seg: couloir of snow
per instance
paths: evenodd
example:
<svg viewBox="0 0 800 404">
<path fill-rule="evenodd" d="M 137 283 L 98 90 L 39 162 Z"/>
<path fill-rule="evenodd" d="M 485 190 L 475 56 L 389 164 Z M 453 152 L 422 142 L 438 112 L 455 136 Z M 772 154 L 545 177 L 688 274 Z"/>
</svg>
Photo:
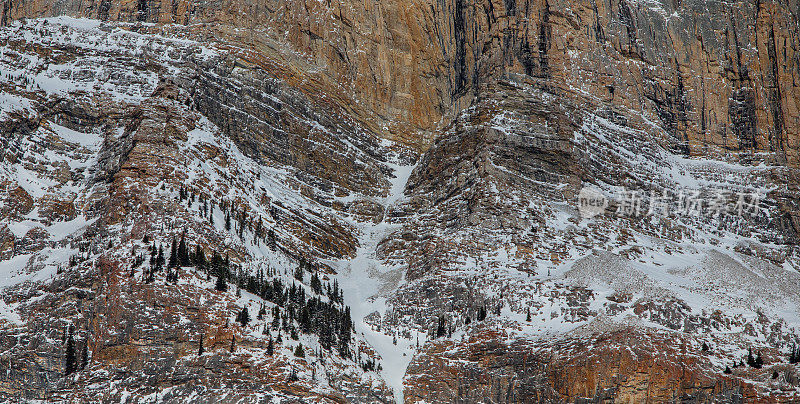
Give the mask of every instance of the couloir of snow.
<svg viewBox="0 0 800 404">
<path fill-rule="evenodd" d="M 403 268 L 388 266 L 375 256 L 378 243 L 393 231 L 399 228 L 399 224 L 390 224 L 382 220 L 376 224 L 369 223 L 357 224 L 360 231 L 359 246 L 355 258 L 338 263 L 339 271 L 337 278 L 344 293 L 346 303 L 351 306 L 356 328 L 366 339 L 381 357 L 382 375 L 390 387 L 394 390 L 395 398 L 398 403 L 403 403 L 403 379 L 407 367 L 415 352 L 414 345 L 417 339 L 423 343 L 427 337 L 425 333 L 414 330 L 411 339 L 395 338 L 393 334 L 375 330 L 363 320 L 368 315 L 376 311 L 382 315 L 387 311 L 386 298 L 403 281 Z M 390 186 L 387 196 L 378 201 L 387 209 L 402 199 L 405 187 L 415 165 L 402 165 L 391 161 L 386 164 L 392 169 L 394 177 L 390 179 Z"/>
</svg>

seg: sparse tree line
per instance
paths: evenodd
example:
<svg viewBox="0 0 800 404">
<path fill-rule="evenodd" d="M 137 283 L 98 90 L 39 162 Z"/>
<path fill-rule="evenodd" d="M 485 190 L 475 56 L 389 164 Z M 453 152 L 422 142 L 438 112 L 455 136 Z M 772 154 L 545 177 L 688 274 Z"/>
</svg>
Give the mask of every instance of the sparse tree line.
<svg viewBox="0 0 800 404">
<path fill-rule="evenodd" d="M 221 212 L 223 217 L 223 226 L 226 231 L 231 232 L 238 235 L 241 240 L 245 242 L 245 230 L 249 230 L 253 235 L 253 244 L 258 245 L 263 241 L 274 251 L 277 246 L 277 240 L 274 231 L 264 226 L 263 221 L 259 215 L 248 213 L 245 208 L 239 209 L 231 202 L 224 200 L 218 203 L 213 200 L 204 198 L 202 194 L 197 195 L 194 191 L 188 191 L 185 186 L 181 186 L 178 192 L 179 201 L 187 203 L 189 209 L 191 209 L 195 203 L 199 204 L 198 208 L 200 216 L 206 219 L 212 227 L 215 227 L 214 211 L 218 208 Z M 270 212 L 275 208 L 273 207 Z"/>
<path fill-rule="evenodd" d="M 91 256 L 90 242 L 86 241 L 82 241 L 77 243 L 78 254 L 71 255 L 68 259 L 68 267 L 73 268 L 89 260 Z M 72 243 L 73 248 L 76 247 L 76 243 Z M 61 268 L 59 266 L 59 274 Z"/>
<path fill-rule="evenodd" d="M 741 367 L 743 368 L 747 366 L 752 368 L 759 369 L 763 368 L 764 362 L 759 350 L 754 357 L 752 349 L 748 349 L 748 354 L 745 359 L 737 361 L 733 361 L 732 365 L 726 367 L 724 371 L 725 374 L 731 374 L 732 372 L 731 368 L 737 368 Z M 707 352 L 711 350 L 706 343 L 704 343 L 702 348 L 703 352 Z"/>
<path fill-rule="evenodd" d="M 303 284 L 310 271 L 309 284 L 310 293 L 306 293 L 306 288 L 294 282 L 288 286 L 273 269 L 261 270 L 256 274 L 246 271 L 216 250 L 211 252 L 211 257 L 207 258 L 205 251 L 197 244 L 193 252 L 187 243 L 185 233 L 178 238 L 173 237 L 168 251 L 145 236 L 142 241 L 149 246 L 149 265 L 145 266 L 142 277 L 144 283 L 154 283 L 157 274 L 165 273 L 164 279 L 168 283 L 177 283 L 180 267 L 195 267 L 198 271 L 205 272 L 207 281 L 216 276 L 214 288 L 219 291 L 225 291 L 234 286 L 238 292 L 244 290 L 276 305 L 272 311 L 272 321 L 266 321 L 267 310 L 262 306 L 257 316 L 257 320 L 264 320 L 264 333 L 270 329 L 278 331 L 278 343 L 282 342 L 281 331 L 295 341 L 299 338 L 298 333 L 313 334 L 317 336 L 322 347 L 329 351 L 335 349 L 341 357 L 350 358 L 352 354 L 350 347 L 353 330 L 350 308 L 344 305 L 342 292 L 337 281 L 323 283 L 314 266 L 301 258 L 298 266 L 293 273 L 293 278 Z M 246 306 L 236 316 L 236 321 L 245 327 L 251 322 L 253 317 Z M 135 276 L 135 269 L 148 261 L 141 255 L 134 258 L 130 276 Z M 271 338 L 268 345 L 269 354 L 274 350 Z M 294 353 L 299 356 L 303 349 L 300 345 Z M 232 350 L 235 345 L 232 341 Z"/>
<path fill-rule="evenodd" d="M 800 347 L 793 345 L 790 352 L 788 359 L 790 364 L 795 364 L 800 363 Z"/>
<path fill-rule="evenodd" d="M 732 365 L 726 365 L 724 372 L 726 374 L 732 374 L 732 369 L 749 367 L 756 369 L 761 369 L 764 365 L 764 361 L 762 357 L 761 351 L 756 351 L 755 355 L 753 354 L 753 350 L 749 347 L 747 356 L 737 361 L 733 361 Z M 793 345 L 788 356 L 788 363 L 793 365 L 799 363 L 800 363 L 800 347 Z M 706 352 L 710 351 L 708 344 L 704 343 L 702 345 L 702 351 Z M 777 371 L 774 371 L 772 377 L 775 380 L 778 376 Z"/>
<path fill-rule="evenodd" d="M 173 236 L 167 247 L 146 235 L 141 242 L 147 246 L 145 252 L 137 254 L 137 247 L 133 246 L 130 276 L 135 277 L 138 269 L 142 268 L 142 282 L 147 284 L 156 282 L 159 278 L 168 283 L 178 283 L 181 268 L 192 267 L 206 274 L 206 281 L 215 276 L 214 288 L 219 291 L 226 291 L 235 286 L 237 294 L 244 290 L 276 305 L 270 311 L 262 304 L 255 317 L 256 321 L 263 321 L 263 332 L 278 331 L 274 341 L 270 332 L 266 352 L 272 356 L 276 345 L 282 344 L 284 336 L 298 341 L 300 333 L 317 335 L 321 348 L 318 356 L 322 358 L 323 350 L 334 351 L 344 358 L 354 358 L 365 371 L 380 369 L 380 364 L 370 359 L 364 360 L 351 349 L 354 329 L 349 307 L 344 305 L 342 292 L 337 281 L 323 282 L 317 273 L 317 268 L 301 257 L 286 253 L 300 262 L 292 275 L 300 284 L 294 282 L 290 285 L 279 277 L 276 270 L 268 268 L 255 274 L 243 270 L 240 265 L 232 263 L 228 255 L 215 250 L 207 252 L 199 245 L 189 246 L 184 231 L 179 237 Z M 274 230 L 264 226 L 261 218 L 238 209 L 228 201 L 217 203 L 182 187 L 178 190 L 178 200 L 187 201 L 190 208 L 199 202 L 198 212 L 214 226 L 214 210 L 222 211 L 224 230 L 237 234 L 244 242 L 244 233 L 247 228 L 253 233 L 253 243 L 264 242 L 272 251 L 278 250 L 277 239 Z M 71 374 L 85 367 L 88 362 L 88 343 L 76 344 L 71 326 L 69 333 L 65 334 L 66 374 Z M 255 322 L 247 306 L 236 313 L 236 321 L 245 327 Z M 305 357 L 306 350 L 301 343 L 292 350 L 296 357 Z M 70 258 L 70 266 L 75 266 L 87 258 L 82 254 Z M 203 355 L 206 348 L 201 335 L 197 354 Z M 235 337 L 231 340 L 230 351 L 235 352 L 236 342 Z M 88 245 L 82 245 L 80 251 L 88 255 Z M 303 286 L 307 277 L 309 291 Z"/>
<path fill-rule="evenodd" d="M 451 337 L 456 328 L 456 321 L 442 313 L 439 317 L 434 318 L 434 327 L 430 328 L 428 332 L 431 338 Z M 490 304 L 485 304 L 480 306 L 473 312 L 468 312 L 462 321 L 464 326 L 470 325 L 473 321 L 478 322 L 484 321 L 489 313 Z M 503 306 L 501 298 L 500 302 L 491 306 L 491 312 L 498 316 Z"/>
</svg>

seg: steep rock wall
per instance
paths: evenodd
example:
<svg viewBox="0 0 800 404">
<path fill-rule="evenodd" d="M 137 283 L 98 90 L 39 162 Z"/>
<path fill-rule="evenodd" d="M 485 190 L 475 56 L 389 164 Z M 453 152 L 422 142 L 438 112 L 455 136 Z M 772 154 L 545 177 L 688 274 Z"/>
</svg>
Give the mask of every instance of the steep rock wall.
<svg viewBox="0 0 800 404">
<path fill-rule="evenodd" d="M 69 1 L 61 2 L 6 0 L 0 8 L 4 25 L 15 18 L 67 14 L 114 21 L 190 24 L 210 24 L 217 36 L 236 27 L 235 42 L 252 45 L 259 38 L 270 38 L 271 57 L 290 58 L 274 50 L 286 45 L 303 55 L 297 60 L 286 60 L 298 71 L 326 76 L 323 89 L 332 94 L 343 90 L 370 112 L 358 117 L 383 123 L 370 125 L 384 136 L 399 140 L 423 150 L 430 146 L 435 128 L 479 94 L 480 84 L 507 74 L 521 74 L 537 78 L 542 85 L 572 99 L 586 93 L 596 101 L 643 114 L 659 127 L 649 129 L 663 134 L 673 150 L 683 153 L 704 154 L 731 151 L 771 151 L 777 163 L 798 164 L 797 136 L 800 62 L 796 49 L 800 48 L 799 5 L 790 1 L 711 3 L 699 0 L 681 1 L 454 0 L 399 2 L 348 1 L 329 4 L 315 1 L 198 2 L 178 1 Z"/>
</svg>

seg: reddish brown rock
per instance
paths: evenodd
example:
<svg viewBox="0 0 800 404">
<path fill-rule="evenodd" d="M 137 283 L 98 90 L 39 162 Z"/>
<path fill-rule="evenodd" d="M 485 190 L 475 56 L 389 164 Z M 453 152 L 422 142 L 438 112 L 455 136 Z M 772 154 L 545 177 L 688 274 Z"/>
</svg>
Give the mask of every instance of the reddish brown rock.
<svg viewBox="0 0 800 404">
<path fill-rule="evenodd" d="M 480 94 L 480 86 L 503 75 L 525 75 L 564 97 L 580 101 L 583 93 L 618 109 L 644 112 L 648 120 L 660 123 L 666 130 L 662 135 L 679 151 L 692 154 L 762 151 L 777 151 L 776 162 L 796 166 L 800 158 L 797 139 L 799 87 L 792 84 L 797 64 L 798 32 L 792 18 L 798 11 L 792 1 L 750 3 L 744 0 L 712 6 L 703 1 L 657 2 L 650 5 L 621 0 L 605 3 L 593 1 L 518 1 L 462 0 L 371 3 L 355 0 L 332 4 L 309 1 L 263 0 L 255 3 L 139 2 L 69 2 L 54 8 L 50 1 L 3 2 L 2 24 L 17 18 L 62 14 L 125 22 L 208 23 L 210 34 L 247 44 L 247 51 L 241 52 L 236 63 L 247 69 L 267 67 L 314 98 L 324 94 L 376 132 L 424 150 L 431 144 L 436 127 Z M 272 42 L 286 43 L 308 58 L 275 49 Z M 246 34 L 233 31 L 232 27 L 247 27 Z M 324 66 L 322 73 L 312 73 L 313 66 Z M 648 126 L 641 120 L 635 125 Z"/>
<path fill-rule="evenodd" d="M 58 196 L 49 194 L 46 195 L 38 201 L 39 206 L 39 212 L 42 217 L 51 222 L 71 221 L 77 217 L 77 213 L 73 200 L 65 200 Z"/>
<path fill-rule="evenodd" d="M 105 139 L 92 194 L 81 200 L 80 209 L 101 219 L 87 232 L 94 253 L 105 251 L 107 243 L 184 230 L 239 262 L 247 256 L 227 246 L 229 240 L 188 219 L 192 213 L 170 196 L 186 185 L 192 192 L 222 200 L 234 189 L 254 195 L 259 191 L 228 183 L 212 190 L 204 173 L 189 184 L 181 145 L 203 113 L 248 156 L 263 165 L 291 172 L 282 184 L 296 197 L 353 214 L 357 221 L 390 221 L 402 228 L 381 242 L 377 256 L 401 264 L 409 285 L 388 298 L 397 307 L 375 323 L 408 318 L 411 326 L 425 330 L 431 317 L 448 308 L 473 313 L 478 304 L 499 306 L 513 292 L 494 272 L 499 297 L 486 295 L 479 287 L 493 281 L 479 275 L 462 283 L 446 277 L 486 256 L 492 261 L 481 269 L 518 269 L 527 275 L 538 274 L 534 260 L 564 263 L 574 246 L 588 255 L 591 248 L 631 242 L 630 232 L 677 242 L 694 231 L 671 223 L 642 224 L 608 219 L 591 229 L 574 230 L 572 217 L 562 233 L 547 227 L 551 214 L 540 201 L 558 202 L 566 212 L 582 183 L 648 187 L 653 174 L 621 160 L 617 153 L 621 135 L 607 144 L 583 132 L 591 117 L 611 122 L 626 139 L 640 141 L 630 130 L 638 128 L 647 139 L 619 153 L 658 164 L 656 145 L 680 156 L 720 158 L 749 167 L 764 163 L 773 212 L 765 219 L 727 228 L 753 237 L 751 230 L 776 248 L 757 255 L 781 264 L 796 253 L 799 87 L 794 83 L 798 64 L 797 3 L 790 1 L 709 3 L 701 0 L 641 2 L 617 0 L 166 1 L 68 1 L 57 6 L 50 0 L 0 2 L 0 26 L 16 18 L 67 14 L 121 22 L 153 22 L 159 25 L 126 25 L 139 33 L 161 33 L 161 31 L 201 40 L 230 53 L 208 61 L 182 57 L 175 84 L 165 80 L 142 106 L 52 100 L 43 107 L 50 116 L 89 126 L 101 124 L 125 129 Z M 506 341 L 506 335 L 478 332 L 467 342 L 431 342 L 410 365 L 406 400 L 447 402 L 615 400 L 633 402 L 694 401 L 793 401 L 797 383 L 791 367 L 785 370 L 786 392 L 763 390 L 766 371 L 739 371 L 726 377 L 690 348 L 685 336 L 628 329 L 549 341 Z M 268 380 L 306 400 L 312 394 L 307 387 L 285 383 L 285 363 L 254 364 L 223 351 L 227 340 L 237 334 L 190 299 L 197 291 L 188 288 L 148 286 L 124 281 L 122 263 L 102 263 L 101 273 L 56 279 L 47 291 L 53 293 L 28 310 L 29 349 L 10 365 L 0 387 L 4 392 L 23 392 L 33 398 L 96 399 L 83 389 L 62 385 L 50 390 L 47 376 L 61 375 L 61 346 L 53 343 L 64 325 L 55 319 L 75 317 L 90 340 L 101 369 L 118 369 L 138 375 L 126 380 L 149 386 L 140 395 L 194 379 L 210 385 L 228 382 L 258 389 Z M 257 198 L 269 213 L 262 219 L 275 226 L 274 248 L 305 259 L 347 260 L 359 246 L 357 230 L 339 217 L 261 197 Z M 389 186 L 380 137 L 397 141 L 425 154 L 409 184 L 405 205 L 388 207 L 370 201 L 386 195 Z M 630 311 L 662 326 L 690 332 L 691 308 L 679 300 L 636 300 Z M 579 287 L 540 298 L 562 299 L 552 315 L 564 315 L 566 322 L 587 321 L 599 313 L 589 306 L 593 292 Z M 203 145 L 202 159 L 217 168 L 223 183 L 238 169 L 223 145 Z M 201 327 L 208 332 L 210 349 L 220 352 L 211 363 L 188 358 Z M 0 217 L 24 215 L 33 209 L 33 199 L 23 189 Z M 42 211 L 50 221 L 74 217 L 74 207 L 45 199 Z M 746 334 L 756 338 L 770 322 L 759 317 L 754 323 L 739 324 Z M 507 113 L 524 129 L 509 134 L 495 119 Z M 610 297 L 615 306 L 608 310 L 621 314 L 633 300 L 628 296 Z M 135 225 L 135 234 L 107 234 L 114 226 Z M 162 76 L 169 70 L 146 63 L 134 67 Z M 4 336 L 2 348 L 10 352 L 23 339 Z M 106 385 L 110 379 L 79 379 L 78 386 Z M 16 247 L 6 228 L 0 254 Z M 637 260 L 647 252 L 630 247 L 621 256 Z M 769 342 L 786 341 L 779 322 Z M 188 312 L 191 326 L 179 327 L 174 322 Z M 503 257 L 523 261 L 514 268 L 504 268 Z M 129 328 L 127 322 L 164 326 Z M 348 206 L 335 198 L 356 195 Z M 63 165 L 53 176 L 67 181 Z M 604 230 L 623 227 L 617 237 Z M 224 200 L 225 206 L 240 206 L 240 201 Z M 156 321 L 138 311 L 151 309 Z M 341 401 L 336 393 L 320 398 Z"/>
<path fill-rule="evenodd" d="M 15 252 L 15 243 L 16 239 L 7 226 L 8 225 L 3 224 L 0 228 L 0 261 L 9 259 L 14 256 Z"/>
<path fill-rule="evenodd" d="M 47 241 L 50 237 L 50 234 L 44 229 L 40 227 L 36 227 L 29 230 L 18 244 L 18 252 L 29 253 L 41 250 L 47 246 Z"/>
<path fill-rule="evenodd" d="M 10 217 L 17 219 L 31 212 L 34 207 L 34 200 L 21 186 L 17 186 L 9 191 L 2 202 L 4 204 L 0 208 L 0 218 Z"/>
<path fill-rule="evenodd" d="M 499 403 L 569 402 L 590 401 L 638 403 L 661 403 L 678 399 L 701 403 L 730 402 L 741 400 L 745 402 L 780 403 L 793 402 L 799 398 L 796 391 L 745 382 L 737 377 L 765 381 L 771 378 L 772 370 L 734 370 L 733 375 L 725 375 L 710 362 L 707 353 L 701 351 L 698 345 L 677 334 L 666 334 L 632 328 L 622 328 L 615 330 L 601 331 L 580 337 L 567 335 L 547 340 L 509 340 L 503 335 L 494 331 L 484 330 L 460 342 L 431 342 L 411 361 L 406 378 L 405 399 L 406 403 L 425 402 L 481 402 L 488 397 Z M 780 370 L 792 376 L 797 370 L 784 368 Z"/>
</svg>

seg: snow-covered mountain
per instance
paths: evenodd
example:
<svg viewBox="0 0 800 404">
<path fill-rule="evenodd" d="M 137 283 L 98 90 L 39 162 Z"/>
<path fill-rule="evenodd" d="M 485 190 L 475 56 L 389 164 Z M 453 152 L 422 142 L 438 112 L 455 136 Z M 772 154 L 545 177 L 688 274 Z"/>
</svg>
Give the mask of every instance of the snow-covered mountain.
<svg viewBox="0 0 800 404">
<path fill-rule="evenodd" d="M 0 396 L 4 400 L 147 402 L 792 402 L 799 399 L 800 265 L 797 242 L 798 86 L 798 9 L 792 2 L 714 4 L 698 1 L 551 1 L 327 2 L 271 0 L 262 2 L 53 2 L 3 3 L 0 36 Z"/>
</svg>

